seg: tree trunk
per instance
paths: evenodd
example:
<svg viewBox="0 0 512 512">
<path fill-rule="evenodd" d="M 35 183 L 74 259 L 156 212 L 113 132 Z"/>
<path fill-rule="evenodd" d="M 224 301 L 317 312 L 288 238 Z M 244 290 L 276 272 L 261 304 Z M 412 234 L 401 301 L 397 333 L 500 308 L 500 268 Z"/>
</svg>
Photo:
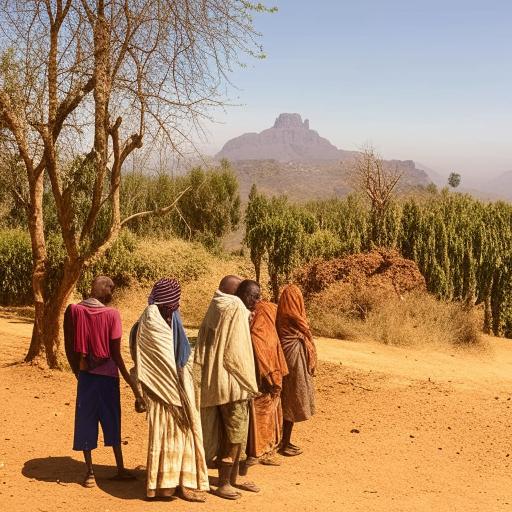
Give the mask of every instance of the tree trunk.
<svg viewBox="0 0 512 512">
<path fill-rule="evenodd" d="M 255 275 L 255 279 L 258 284 L 260 284 L 261 270 L 261 259 L 259 259 L 254 261 Z"/>
<path fill-rule="evenodd" d="M 34 321 L 31 340 L 29 348 L 24 360 L 26 362 L 32 362 L 39 358 L 43 354 L 44 348 L 43 334 L 44 318 L 44 303 L 37 301 L 34 305 Z"/>
<path fill-rule="evenodd" d="M 31 239 L 32 256 L 33 262 L 32 281 L 32 285 L 35 313 L 31 342 L 28 352 L 25 358 L 25 362 L 31 362 L 37 359 L 43 353 L 44 349 L 43 332 L 44 332 L 45 286 L 47 274 L 47 255 L 44 231 L 43 208 L 42 204 L 44 187 L 44 175 L 42 173 L 30 182 L 30 205 L 27 212 L 29 232 Z"/>
<path fill-rule="evenodd" d="M 270 281 L 272 293 L 272 296 L 273 302 L 277 303 L 279 298 L 279 282 L 277 273 L 271 273 L 270 277 Z"/>
<path fill-rule="evenodd" d="M 491 328 L 492 316 L 490 298 L 489 296 L 486 296 L 483 302 L 484 306 L 484 317 L 483 332 L 486 334 L 491 334 Z"/>
<path fill-rule="evenodd" d="M 36 302 L 35 307 L 35 318 L 31 345 L 24 361 L 31 362 L 45 354 L 48 367 L 54 369 L 61 369 L 63 365 L 60 348 L 62 339 L 62 326 L 64 310 L 75 287 L 80 275 L 80 265 L 76 262 L 65 264 L 64 273 L 61 281 L 55 293 L 44 303 Z M 47 284 L 43 281 L 42 285 L 43 287 Z"/>
<path fill-rule="evenodd" d="M 62 360 L 60 348 L 62 344 L 62 333 L 63 317 L 65 308 L 80 276 L 81 270 L 81 265 L 76 262 L 66 263 L 63 276 L 56 292 L 51 300 L 47 301 L 44 314 L 45 327 L 44 332 L 44 345 L 47 363 L 50 368 L 62 369 L 64 365 Z"/>
</svg>

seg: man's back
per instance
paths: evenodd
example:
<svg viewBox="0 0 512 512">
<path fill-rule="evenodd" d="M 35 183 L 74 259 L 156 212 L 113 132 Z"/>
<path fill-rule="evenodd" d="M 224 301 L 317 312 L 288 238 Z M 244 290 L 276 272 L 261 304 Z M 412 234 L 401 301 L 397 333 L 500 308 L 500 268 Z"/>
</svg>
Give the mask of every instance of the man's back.
<svg viewBox="0 0 512 512">
<path fill-rule="evenodd" d="M 239 298 L 234 296 L 217 291 L 213 298 L 199 332 L 194 362 L 201 367 L 201 407 L 207 407 L 249 398 L 248 394 L 257 392 L 255 377 L 254 360 L 248 322 L 248 312 Z"/>
<path fill-rule="evenodd" d="M 118 377 L 118 371 L 117 366 L 111 357 L 110 344 L 112 340 L 120 339 L 122 334 L 122 327 L 119 313 L 116 309 L 93 303 L 82 302 L 69 307 L 73 329 L 74 351 L 88 357 L 90 362 L 93 358 L 97 361 L 97 367 L 88 369 L 89 373 Z"/>
</svg>

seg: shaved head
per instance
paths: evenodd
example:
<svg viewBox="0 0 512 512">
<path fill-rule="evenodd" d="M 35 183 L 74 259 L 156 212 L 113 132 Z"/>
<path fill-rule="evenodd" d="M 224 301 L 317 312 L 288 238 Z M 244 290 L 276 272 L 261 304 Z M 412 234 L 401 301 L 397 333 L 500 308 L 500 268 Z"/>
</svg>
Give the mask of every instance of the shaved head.
<svg viewBox="0 0 512 512">
<path fill-rule="evenodd" d="M 111 303 L 113 291 L 115 287 L 114 283 L 110 277 L 106 276 L 96 276 L 92 282 L 91 287 L 91 297 L 96 299 L 105 304 Z"/>
<path fill-rule="evenodd" d="M 219 286 L 219 290 L 224 293 L 228 294 L 235 295 L 236 292 L 242 280 L 240 277 L 233 275 L 227 275 L 220 281 Z"/>
<path fill-rule="evenodd" d="M 241 299 L 244 304 L 250 311 L 254 311 L 258 302 L 261 300 L 261 290 L 259 285 L 256 281 L 250 280 L 243 280 L 240 284 L 235 294 Z"/>
</svg>

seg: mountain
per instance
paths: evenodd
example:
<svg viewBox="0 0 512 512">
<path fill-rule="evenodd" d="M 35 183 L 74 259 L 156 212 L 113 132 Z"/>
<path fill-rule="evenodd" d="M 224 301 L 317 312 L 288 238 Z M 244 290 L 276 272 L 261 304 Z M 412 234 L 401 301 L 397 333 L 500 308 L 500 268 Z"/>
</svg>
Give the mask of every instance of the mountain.
<svg viewBox="0 0 512 512">
<path fill-rule="evenodd" d="M 512 171 L 508 171 L 503 173 L 482 186 L 485 191 L 499 197 L 499 198 L 508 200 L 512 200 Z"/>
<path fill-rule="evenodd" d="M 216 156 L 217 159 L 225 158 L 231 161 L 248 160 L 275 160 L 279 162 L 326 162 L 339 160 L 355 154 L 354 152 L 341 151 L 326 139 L 322 137 L 315 131 L 309 128 L 309 120 L 302 121 L 301 115 L 296 114 L 280 114 L 272 127 L 259 133 L 247 133 L 228 141 Z"/>
<path fill-rule="evenodd" d="M 351 190 L 350 170 L 359 152 L 340 149 L 311 129 L 307 119 L 303 121 L 298 113 L 283 113 L 278 116 L 273 126 L 259 133 L 246 133 L 228 141 L 215 157 L 217 160 L 228 159 L 232 164 L 239 178 L 242 197 L 246 197 L 254 182 L 262 191 L 273 194 L 287 194 L 291 199 L 302 200 L 347 195 Z M 386 166 L 403 172 L 401 187 L 405 189 L 428 185 L 431 181 L 426 172 L 417 168 L 413 160 L 392 160 L 384 162 Z"/>
<path fill-rule="evenodd" d="M 448 178 L 442 175 L 438 172 L 422 164 L 423 163 L 416 162 L 416 166 L 427 174 L 429 178 L 435 185 L 439 187 L 443 187 L 447 186 L 447 182 Z"/>
</svg>

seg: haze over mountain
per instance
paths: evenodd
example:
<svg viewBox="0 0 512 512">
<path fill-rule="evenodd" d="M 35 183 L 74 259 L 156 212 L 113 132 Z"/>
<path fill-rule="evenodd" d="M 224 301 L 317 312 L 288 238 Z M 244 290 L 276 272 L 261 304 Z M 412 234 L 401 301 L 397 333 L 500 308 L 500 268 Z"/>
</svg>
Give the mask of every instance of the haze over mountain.
<svg viewBox="0 0 512 512">
<path fill-rule="evenodd" d="M 504 199 L 512 200 L 512 171 L 508 171 L 501 174 L 500 175 L 484 184 L 482 187 L 485 191 L 492 194 Z"/>
<path fill-rule="evenodd" d="M 242 197 L 246 196 L 254 182 L 263 191 L 274 194 L 286 194 L 297 200 L 347 195 L 352 189 L 348 174 L 359 152 L 349 151 L 338 148 L 309 127 L 309 122 L 296 113 L 283 113 L 278 116 L 273 126 L 259 133 L 247 133 L 229 140 L 215 157 L 218 160 L 225 158 L 231 162 L 239 178 Z M 412 160 L 391 160 L 384 163 L 403 172 L 401 183 L 403 189 L 427 185 L 432 182 L 426 172 L 418 168 Z"/>
<path fill-rule="evenodd" d="M 487 201 L 506 200 L 512 200 L 512 171 L 503 173 L 489 180 L 477 179 L 471 176 L 467 177 L 463 170 L 460 174 L 462 179 L 460 187 L 456 188 L 457 192 L 469 194 L 479 199 Z M 420 163 L 416 163 L 417 166 L 425 171 L 430 179 L 438 188 L 448 187 L 448 175 L 443 175 L 438 172 L 427 167 Z"/>
<path fill-rule="evenodd" d="M 217 155 L 216 158 L 226 158 L 232 161 L 247 160 L 266 160 L 271 159 L 281 162 L 326 162 L 339 160 L 355 155 L 355 152 L 340 150 L 326 139 L 322 137 L 315 131 L 309 128 L 309 119 L 303 121 L 298 113 L 290 114 L 283 113 L 279 115 L 272 127 L 259 133 L 247 133 L 228 141 Z"/>
</svg>

